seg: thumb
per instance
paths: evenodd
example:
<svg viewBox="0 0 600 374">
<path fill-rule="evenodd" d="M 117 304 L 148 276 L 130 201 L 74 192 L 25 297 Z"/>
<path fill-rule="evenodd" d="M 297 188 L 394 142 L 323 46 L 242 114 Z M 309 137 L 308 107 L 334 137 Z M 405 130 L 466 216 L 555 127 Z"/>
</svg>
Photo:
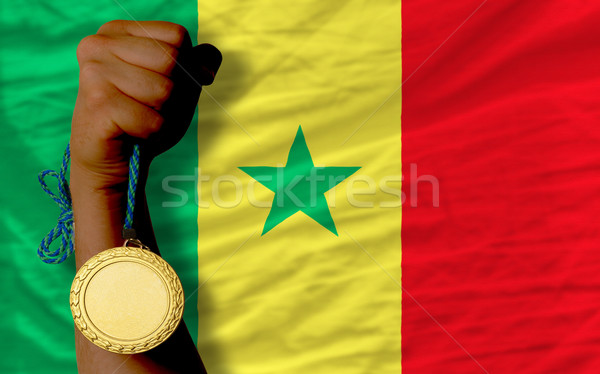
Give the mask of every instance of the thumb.
<svg viewBox="0 0 600 374">
<path fill-rule="evenodd" d="M 164 152 L 176 144 L 185 134 L 192 120 L 202 87 L 203 86 L 212 84 L 222 61 L 222 56 L 219 50 L 210 44 L 201 44 L 186 50 L 182 50 L 176 66 L 172 73 L 174 87 L 170 97 L 163 105 L 160 111 L 165 120 L 161 130 L 151 136 L 143 145 L 153 157 Z"/>
<path fill-rule="evenodd" d="M 196 46 L 184 52 L 180 64 L 183 71 L 187 70 L 190 79 L 198 85 L 206 86 L 212 84 L 222 61 L 222 55 L 218 49 L 212 45 L 207 43 L 204 43 Z"/>
</svg>

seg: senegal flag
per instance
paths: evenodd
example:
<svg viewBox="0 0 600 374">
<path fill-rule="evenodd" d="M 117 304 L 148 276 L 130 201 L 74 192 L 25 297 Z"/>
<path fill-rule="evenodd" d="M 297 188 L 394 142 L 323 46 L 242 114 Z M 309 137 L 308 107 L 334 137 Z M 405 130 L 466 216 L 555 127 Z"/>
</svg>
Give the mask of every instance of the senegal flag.
<svg viewBox="0 0 600 374">
<path fill-rule="evenodd" d="M 600 212 L 600 122 L 599 5 L 591 1 L 359 1 L 233 1 L 184 0 L 14 1 L 0 4 L 0 106 L 3 183 L 0 208 L 1 272 L 0 373 L 76 373 L 74 330 L 68 299 L 75 268 L 72 258 L 60 265 L 43 265 L 35 253 L 41 239 L 55 224 L 59 211 L 37 185 L 37 172 L 59 166 L 68 137 L 78 84 L 77 43 L 110 19 L 163 20 L 183 24 L 198 43 L 210 42 L 220 49 L 224 59 L 214 84 L 203 89 L 194 122 L 182 142 L 154 162 L 147 185 L 148 203 L 161 252 L 181 278 L 186 296 L 184 318 L 209 373 L 234 374 L 265 373 L 596 373 L 600 364 L 600 231 L 596 222 Z"/>
<path fill-rule="evenodd" d="M 3 236 L 8 254 L 3 257 L 4 303 L 2 372 L 75 372 L 76 366 L 68 293 L 75 269 L 72 260 L 57 266 L 44 265 L 36 256 L 37 244 L 54 224 L 59 211 L 36 184 L 38 171 L 57 167 L 69 136 L 69 125 L 78 85 L 78 68 L 75 53 L 78 42 L 111 19 L 149 20 L 158 19 L 183 24 L 198 42 L 211 42 L 223 52 L 224 60 L 215 83 L 202 92 L 195 123 L 181 143 L 154 162 L 147 186 L 150 210 L 162 254 L 181 277 L 186 297 L 184 317 L 209 373 L 399 372 L 401 368 L 401 293 L 400 283 L 401 165 L 400 154 L 401 16 L 399 2 L 372 4 L 365 2 L 331 3 L 308 1 L 287 4 L 263 1 L 249 3 L 200 1 L 150 2 L 119 0 L 89 3 L 70 1 L 2 4 L 2 86 L 6 192 L 3 196 Z"/>
</svg>

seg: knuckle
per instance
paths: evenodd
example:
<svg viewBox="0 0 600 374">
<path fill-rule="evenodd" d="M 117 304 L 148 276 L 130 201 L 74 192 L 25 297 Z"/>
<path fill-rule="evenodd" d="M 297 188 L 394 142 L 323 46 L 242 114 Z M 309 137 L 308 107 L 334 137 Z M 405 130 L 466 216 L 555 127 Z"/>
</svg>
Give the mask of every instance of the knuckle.
<svg viewBox="0 0 600 374">
<path fill-rule="evenodd" d="M 76 52 L 77 57 L 80 62 L 84 61 L 88 59 L 92 56 L 100 49 L 104 46 L 105 42 L 105 38 L 99 35 L 90 35 L 83 38 L 78 45 Z"/>
<path fill-rule="evenodd" d="M 109 103 L 111 99 L 111 93 L 106 89 L 92 89 L 86 91 L 84 95 L 84 99 L 87 107 L 91 110 L 98 110 L 106 108 Z"/>
<path fill-rule="evenodd" d="M 94 110 L 104 108 L 107 103 L 109 99 L 107 93 L 102 90 L 91 90 L 86 96 L 86 101 L 88 108 Z"/>
<path fill-rule="evenodd" d="M 101 67 L 99 63 L 89 61 L 81 65 L 80 70 L 80 81 L 84 83 L 86 82 L 95 80 L 102 76 L 102 71 Z"/>
</svg>

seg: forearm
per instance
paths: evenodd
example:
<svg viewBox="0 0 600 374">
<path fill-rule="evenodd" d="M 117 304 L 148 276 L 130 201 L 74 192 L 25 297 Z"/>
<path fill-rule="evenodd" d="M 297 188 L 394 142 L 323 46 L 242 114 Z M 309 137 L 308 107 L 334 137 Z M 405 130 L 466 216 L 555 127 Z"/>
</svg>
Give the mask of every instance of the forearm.
<svg viewBox="0 0 600 374">
<path fill-rule="evenodd" d="M 80 168 L 74 161 L 71 172 L 71 192 L 73 200 L 75 253 L 77 270 L 90 258 L 104 250 L 123 245 L 122 230 L 125 217 L 127 182 L 100 189 L 88 182 L 95 180 L 86 169 Z M 183 321 L 178 328 L 169 339 L 159 346 L 145 353 L 130 355 L 112 353 L 96 346 L 75 329 L 76 350 L 79 373 L 114 373 L 118 367 L 118 373 L 163 373 L 180 372 L 184 372 L 205 373 L 204 369 L 196 348 Z M 140 165 L 140 178 L 134 213 L 134 226 L 140 240 L 158 254 L 158 250 L 154 236 L 144 192 L 144 187 L 148 169 L 147 165 Z"/>
<path fill-rule="evenodd" d="M 89 172 L 80 167 L 74 162 L 71 168 L 70 189 L 73 202 L 74 226 L 74 239 L 76 266 L 77 270 L 90 258 L 106 249 L 120 246 L 124 243 L 121 234 L 121 228 L 123 224 L 126 193 L 126 185 L 121 186 L 117 185 L 109 189 L 100 189 L 88 182 L 95 179 L 89 177 Z"/>
</svg>

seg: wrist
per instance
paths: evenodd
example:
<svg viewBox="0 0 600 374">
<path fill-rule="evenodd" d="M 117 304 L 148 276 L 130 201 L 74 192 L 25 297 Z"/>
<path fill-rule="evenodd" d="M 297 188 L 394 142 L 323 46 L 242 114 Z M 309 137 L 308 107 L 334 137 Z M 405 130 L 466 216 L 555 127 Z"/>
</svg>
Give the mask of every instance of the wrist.
<svg viewBox="0 0 600 374">
<path fill-rule="evenodd" d="M 123 245 L 122 230 L 126 216 L 128 201 L 129 177 L 129 162 L 120 162 L 94 169 L 82 165 L 77 158 L 73 158 L 71 168 L 71 179 L 70 183 L 74 218 L 74 240 L 77 266 L 80 266 L 91 257 L 106 249 Z M 148 159 L 139 158 L 137 186 L 135 190 L 136 215 L 140 214 L 139 203 L 145 203 L 145 196 L 144 191 L 149 163 Z"/>
<path fill-rule="evenodd" d="M 126 193 L 128 177 L 128 169 L 124 166 L 113 167 L 107 168 L 107 171 L 99 171 L 84 165 L 76 158 L 72 157 L 70 169 L 70 184 L 71 190 L 81 191 L 93 195 L 116 195 Z"/>
<path fill-rule="evenodd" d="M 76 165 L 72 165 L 70 187 L 72 200 L 74 223 L 74 239 L 77 269 L 90 258 L 106 249 L 123 245 L 122 233 L 127 207 L 127 192 L 128 184 L 126 180 L 117 183 L 114 179 L 107 183 L 108 179 L 100 179 L 88 170 L 82 169 Z M 144 188 L 145 178 L 141 178 L 135 195 L 137 199 L 144 201 Z"/>
</svg>

